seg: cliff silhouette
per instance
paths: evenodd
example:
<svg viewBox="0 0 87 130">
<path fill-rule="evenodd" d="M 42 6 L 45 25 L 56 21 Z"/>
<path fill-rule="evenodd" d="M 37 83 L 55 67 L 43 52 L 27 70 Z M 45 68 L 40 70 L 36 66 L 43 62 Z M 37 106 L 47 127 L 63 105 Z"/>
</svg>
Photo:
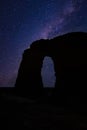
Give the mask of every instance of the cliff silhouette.
<svg viewBox="0 0 87 130">
<path fill-rule="evenodd" d="M 44 57 L 48 56 L 52 58 L 54 65 L 56 80 L 54 92 L 54 95 L 60 100 L 65 102 L 66 101 L 73 98 L 75 102 L 80 103 L 86 103 L 87 97 L 86 89 L 87 85 L 87 33 L 83 32 L 71 32 L 73 33 L 68 33 L 54 38 L 49 40 L 50 39 L 44 40 L 45 39 L 38 40 L 32 43 L 30 47 L 31 48 L 26 49 L 23 54 L 22 61 L 21 61 L 15 85 L 16 90 L 18 93 L 22 93 L 26 95 L 30 95 L 34 96 L 35 95 L 39 95 L 39 96 L 43 94 L 43 84 L 41 75 L 41 71 Z"/>
</svg>

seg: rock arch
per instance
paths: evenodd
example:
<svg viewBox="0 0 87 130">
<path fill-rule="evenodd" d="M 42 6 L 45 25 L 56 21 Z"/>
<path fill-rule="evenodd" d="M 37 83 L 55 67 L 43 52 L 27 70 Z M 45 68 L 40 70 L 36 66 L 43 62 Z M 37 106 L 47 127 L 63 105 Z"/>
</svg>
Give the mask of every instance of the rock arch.
<svg viewBox="0 0 87 130">
<path fill-rule="evenodd" d="M 56 80 L 55 87 L 57 94 L 61 95 L 62 96 L 70 95 L 74 93 L 80 95 L 80 94 L 85 95 L 86 88 L 87 82 L 87 33 L 79 32 L 74 32 L 76 33 L 71 33 L 60 36 L 50 40 L 43 40 L 43 39 L 36 41 L 31 44 L 30 48 L 24 51 L 22 60 L 20 65 L 16 82 L 15 86 L 17 87 L 15 88 L 19 88 L 20 91 L 25 90 L 25 93 L 30 92 L 41 93 L 43 86 L 41 75 L 41 70 L 43 62 L 44 57 L 47 56 L 51 57 L 54 63 L 55 72 Z M 83 85 L 84 83 L 84 85 L 83 89 L 78 86 Z M 79 89 L 79 93 L 78 91 Z"/>
</svg>

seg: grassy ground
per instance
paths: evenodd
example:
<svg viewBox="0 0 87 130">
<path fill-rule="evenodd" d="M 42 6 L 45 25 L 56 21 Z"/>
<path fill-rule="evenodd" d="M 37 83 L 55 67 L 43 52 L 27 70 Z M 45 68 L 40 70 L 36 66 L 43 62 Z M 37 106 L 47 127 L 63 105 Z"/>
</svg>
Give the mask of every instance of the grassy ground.
<svg viewBox="0 0 87 130">
<path fill-rule="evenodd" d="M 0 126 L 0 130 L 3 128 L 4 129 L 12 129 L 10 130 L 22 129 L 27 130 L 25 129 L 31 130 L 35 129 L 40 130 L 46 130 L 44 129 L 51 130 L 87 130 L 87 115 L 84 111 L 84 109 L 83 108 L 81 113 L 80 109 L 81 111 L 81 108 L 76 109 L 74 105 L 74 107 L 58 106 L 57 103 L 51 103 L 49 99 L 47 100 L 46 96 L 43 100 L 41 99 L 33 100 L 26 98 L 25 98 L 18 96 L 5 95 L 3 94 L 0 99 L 0 119 L 1 117 Z"/>
</svg>

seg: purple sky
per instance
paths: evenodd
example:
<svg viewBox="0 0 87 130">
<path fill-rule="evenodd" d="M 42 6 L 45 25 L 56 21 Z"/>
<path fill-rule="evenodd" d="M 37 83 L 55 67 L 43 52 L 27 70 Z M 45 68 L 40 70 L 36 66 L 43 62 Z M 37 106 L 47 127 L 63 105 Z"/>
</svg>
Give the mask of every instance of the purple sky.
<svg viewBox="0 0 87 130">
<path fill-rule="evenodd" d="M 7 1 L 3 0 L 0 0 L 0 85 L 1 87 L 14 86 L 14 84 L 17 74 L 18 69 L 24 49 L 28 48 L 32 42 L 38 39 L 42 38 L 49 39 L 54 37 L 68 32 L 77 31 L 83 31 L 87 32 L 87 0 L 16 0 L 18 1 L 12 0 Z M 49 70 L 47 74 L 47 77 L 49 77 L 49 73 L 52 68 L 51 64 L 49 64 L 49 59 L 46 66 L 48 66 Z M 51 79 L 49 79 L 48 84 L 51 84 Z"/>
</svg>

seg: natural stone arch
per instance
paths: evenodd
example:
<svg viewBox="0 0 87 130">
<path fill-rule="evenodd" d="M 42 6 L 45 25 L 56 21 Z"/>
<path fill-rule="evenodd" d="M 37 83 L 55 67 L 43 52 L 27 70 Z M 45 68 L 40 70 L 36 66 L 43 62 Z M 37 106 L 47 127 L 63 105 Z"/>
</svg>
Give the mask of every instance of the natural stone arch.
<svg viewBox="0 0 87 130">
<path fill-rule="evenodd" d="M 72 33 L 66 34 L 50 40 L 39 40 L 31 44 L 30 48 L 24 51 L 23 56 L 19 69 L 18 74 L 15 85 L 17 89 L 17 90 L 22 91 L 29 94 L 29 92 L 32 94 L 34 92 L 38 94 L 39 91 L 41 93 L 43 86 L 41 75 L 41 70 L 43 62 L 43 60 L 45 56 L 49 56 L 53 59 L 55 71 L 56 80 L 55 87 L 57 95 L 60 94 L 62 98 L 63 97 L 69 95 L 82 95 L 83 97 L 87 95 L 86 93 L 87 79 L 87 33 L 77 32 L 79 33 Z M 83 89 L 79 87 L 77 87 L 82 85 L 83 87 Z M 79 88 L 79 92 L 78 94 L 78 90 Z"/>
<path fill-rule="evenodd" d="M 47 56 L 45 56 L 43 60 L 43 64 L 41 70 L 41 74 L 43 85 L 43 87 L 54 88 L 55 86 L 56 79 L 55 74 L 54 62 L 53 61 L 51 57 Z"/>
<path fill-rule="evenodd" d="M 56 45 L 54 49 L 54 46 L 48 41 L 50 40 L 42 40 L 44 39 L 37 41 L 31 44 L 30 49 L 25 50 L 23 54 L 23 56 L 19 69 L 18 74 L 18 78 L 17 76 L 15 87 L 16 85 L 17 90 L 20 90 L 20 85 L 21 87 L 21 91 L 25 92 L 26 93 L 32 94 L 33 92 L 37 93 L 39 92 L 40 94 L 43 88 L 43 84 L 41 74 L 41 70 L 43 63 L 44 57 L 46 56 L 51 57 L 54 64 L 55 75 L 56 79 L 55 83 L 55 87 L 59 92 L 60 84 L 60 59 L 58 55 L 57 57 L 58 52 Z M 49 47 L 50 45 L 50 49 Z"/>
</svg>

